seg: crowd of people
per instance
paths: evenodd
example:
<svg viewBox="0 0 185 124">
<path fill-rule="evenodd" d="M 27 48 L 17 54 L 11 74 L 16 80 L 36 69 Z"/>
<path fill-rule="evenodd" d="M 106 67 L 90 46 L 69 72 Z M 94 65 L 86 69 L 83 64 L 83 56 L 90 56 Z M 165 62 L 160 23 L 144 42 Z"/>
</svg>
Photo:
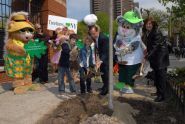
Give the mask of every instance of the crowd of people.
<svg viewBox="0 0 185 124">
<path fill-rule="evenodd" d="M 41 31 L 41 27 L 38 23 L 35 28 L 36 29 L 35 38 L 39 38 L 49 44 L 48 48 L 52 49 L 52 53 L 50 57 L 50 61 L 54 70 L 54 72 L 58 72 L 58 89 L 60 94 L 65 94 L 65 81 L 69 82 L 69 86 L 71 93 L 76 93 L 76 83 L 74 82 L 80 81 L 80 93 L 83 94 L 87 93 L 92 93 L 93 89 L 91 87 L 91 78 L 99 72 L 96 70 L 100 70 L 100 74 L 103 84 L 102 88 L 99 89 L 101 95 L 106 95 L 109 90 L 109 78 L 108 74 L 110 70 L 109 69 L 109 37 L 104 34 L 100 29 L 100 28 L 97 24 L 89 26 L 85 36 L 82 40 L 83 44 L 80 48 L 76 43 L 80 40 L 78 35 L 71 31 L 67 27 L 57 28 L 54 34 L 51 38 L 46 37 Z M 137 71 L 142 65 L 143 61 L 149 61 L 150 65 L 154 72 L 155 76 L 154 83 L 157 90 L 156 94 L 157 96 L 155 100 L 157 102 L 163 101 L 165 98 L 165 86 L 167 78 L 167 68 L 169 65 L 169 58 L 168 47 L 166 42 L 157 24 L 151 17 L 150 17 L 144 20 L 144 25 L 141 25 L 142 20 L 138 20 L 138 22 L 133 22 L 133 24 L 126 23 L 118 20 L 119 24 L 123 30 L 131 28 L 135 29 L 142 26 L 142 34 L 139 29 L 136 32 L 139 37 L 136 38 L 137 42 L 131 44 L 133 50 L 124 52 L 124 61 L 118 60 L 119 53 L 115 52 L 116 50 L 120 50 L 121 47 L 114 48 L 114 64 L 118 63 L 119 67 L 119 81 L 124 82 L 132 88 L 134 87 L 134 81 L 133 77 Z M 48 49 L 46 53 L 39 59 L 35 58 L 35 63 L 34 70 L 32 76 L 33 82 L 37 77 L 41 83 L 48 83 Z M 119 46 L 121 42 L 118 41 L 114 44 Z M 121 35 L 118 28 L 117 34 Z M 68 78 L 65 80 L 65 75 Z M 127 93 L 134 93 L 131 91 Z M 119 40 L 119 36 L 115 36 L 118 38 Z"/>
<path fill-rule="evenodd" d="M 83 46 L 79 47 L 76 42 L 80 40 L 76 33 L 66 28 L 68 27 L 57 28 L 54 34 L 51 38 L 48 37 L 42 33 L 41 25 L 36 23 L 35 27 L 36 31 L 34 37 L 41 39 L 38 41 L 44 41 L 50 50 L 47 49 L 46 53 L 39 58 L 34 58 L 34 67 L 32 75 L 32 81 L 34 81 L 38 78 L 40 83 L 44 84 L 48 82 L 48 59 L 51 63 L 53 72 L 58 72 L 58 83 L 59 87 L 58 89 L 60 94 L 65 94 L 65 81 L 68 81 L 70 90 L 72 93 L 76 93 L 76 82 L 80 81 L 80 90 L 81 94 L 85 94 L 87 92 L 92 94 L 91 81 L 92 77 L 98 74 L 99 69 L 102 73 L 101 78 L 102 76 L 103 85 L 100 91 L 100 95 L 106 95 L 108 92 L 108 46 L 109 38 L 101 32 L 99 26 L 93 26 L 89 28 L 87 35 L 83 38 L 82 42 Z M 50 58 L 48 58 L 48 51 L 52 52 L 50 54 Z"/>
</svg>

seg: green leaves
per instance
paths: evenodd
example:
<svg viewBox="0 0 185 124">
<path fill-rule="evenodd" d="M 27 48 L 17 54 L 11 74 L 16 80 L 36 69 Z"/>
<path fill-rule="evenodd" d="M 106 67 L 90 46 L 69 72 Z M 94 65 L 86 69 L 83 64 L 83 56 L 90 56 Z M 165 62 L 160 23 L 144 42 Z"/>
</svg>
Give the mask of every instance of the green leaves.
<svg viewBox="0 0 185 124">
<path fill-rule="evenodd" d="M 33 57 L 41 58 L 41 55 L 44 54 L 45 54 L 47 48 L 45 44 L 44 45 L 44 41 L 40 41 L 39 43 L 39 39 L 35 39 L 34 41 L 30 41 L 25 45 L 24 46 L 24 47 L 26 51 L 30 56 L 30 57 L 34 58 Z"/>
<path fill-rule="evenodd" d="M 169 3 L 173 3 L 172 4 L 171 10 L 173 13 L 174 14 L 178 17 L 180 17 L 184 16 L 185 12 L 185 1 L 183 0 L 157 0 L 165 6 Z"/>
</svg>

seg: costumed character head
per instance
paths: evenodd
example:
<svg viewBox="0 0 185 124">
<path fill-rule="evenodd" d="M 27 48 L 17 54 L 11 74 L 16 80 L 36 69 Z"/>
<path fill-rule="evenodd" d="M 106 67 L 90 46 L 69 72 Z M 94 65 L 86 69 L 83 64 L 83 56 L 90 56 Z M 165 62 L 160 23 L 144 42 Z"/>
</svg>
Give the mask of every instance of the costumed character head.
<svg viewBox="0 0 185 124">
<path fill-rule="evenodd" d="M 7 75 L 15 79 L 13 82 L 14 92 L 17 93 L 24 92 L 27 88 L 25 89 L 22 87 L 27 85 L 31 86 L 32 82 L 31 78 L 32 68 L 32 61 L 28 53 L 26 53 L 24 46 L 28 41 L 32 39 L 34 35 L 34 30 L 35 30 L 33 25 L 28 19 L 28 13 L 24 12 L 15 12 L 17 13 L 12 13 L 10 17 L 7 22 L 6 32 L 5 47 L 6 53 L 4 57 L 5 61 L 5 70 Z"/>
<path fill-rule="evenodd" d="M 29 21 L 27 15 L 28 17 L 28 13 L 24 12 L 18 12 L 16 13 L 12 13 L 12 14 L 9 19 L 7 23 L 7 26 L 8 38 L 12 38 L 22 41 L 23 43 L 27 43 L 29 40 L 33 38 L 34 28 L 33 24 L 30 22 Z"/>
<path fill-rule="evenodd" d="M 29 40 L 33 38 L 34 34 L 34 27 L 31 22 L 30 23 L 27 17 L 29 15 L 25 12 L 18 12 L 16 13 L 12 13 L 9 19 L 8 20 L 7 25 L 7 29 L 5 41 L 5 49 L 8 53 L 20 56 L 24 56 L 26 54 L 24 48 L 23 49 L 24 44 L 28 42 Z M 15 44 L 12 44 L 13 43 Z"/>
<path fill-rule="evenodd" d="M 118 29 L 118 35 L 119 35 L 125 38 L 127 41 L 128 42 L 133 38 L 139 34 L 140 32 L 140 30 L 143 24 L 143 20 L 141 17 L 140 19 L 136 12 L 132 11 L 130 11 L 126 12 L 123 16 L 119 16 L 117 17 Z"/>
</svg>

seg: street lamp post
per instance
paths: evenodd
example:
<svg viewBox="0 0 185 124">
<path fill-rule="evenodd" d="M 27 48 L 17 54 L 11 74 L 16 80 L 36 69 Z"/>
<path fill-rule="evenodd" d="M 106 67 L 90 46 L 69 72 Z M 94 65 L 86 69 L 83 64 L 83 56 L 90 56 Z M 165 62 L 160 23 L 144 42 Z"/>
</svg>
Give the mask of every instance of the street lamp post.
<svg viewBox="0 0 185 124">
<path fill-rule="evenodd" d="M 109 108 L 113 110 L 113 100 L 112 96 L 113 90 L 113 35 L 112 37 L 113 33 L 113 0 L 110 0 L 110 5 L 109 10 L 110 8 L 109 12 L 110 16 L 109 17 L 109 37 L 110 35 L 109 40 Z"/>
</svg>

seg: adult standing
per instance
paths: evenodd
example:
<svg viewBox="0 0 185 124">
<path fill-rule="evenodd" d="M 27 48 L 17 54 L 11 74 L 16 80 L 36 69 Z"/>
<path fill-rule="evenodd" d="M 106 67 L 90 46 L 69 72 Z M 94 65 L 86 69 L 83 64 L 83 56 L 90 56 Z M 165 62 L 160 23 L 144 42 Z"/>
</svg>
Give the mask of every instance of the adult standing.
<svg viewBox="0 0 185 124">
<path fill-rule="evenodd" d="M 100 70 L 103 74 L 101 76 L 103 83 L 103 85 L 100 92 L 100 95 L 106 95 L 108 93 L 109 81 L 108 72 L 109 74 L 109 38 L 104 34 L 100 32 L 100 29 L 98 25 L 94 25 L 89 27 L 89 33 L 91 37 L 95 40 L 96 50 L 97 54 L 98 53 L 100 60 Z"/>
<path fill-rule="evenodd" d="M 32 81 L 33 81 L 38 78 L 39 78 L 39 82 L 45 84 L 43 83 L 47 83 L 48 81 L 48 68 L 47 70 L 48 66 L 48 49 L 47 49 L 44 55 L 41 56 L 41 58 L 34 58 L 35 67 L 32 74 Z M 36 32 L 34 36 L 34 39 L 39 39 L 39 41 L 44 41 L 46 46 L 48 45 L 46 44 L 48 40 L 45 34 L 43 34 L 42 29 L 40 24 L 35 24 L 35 28 Z"/>
<path fill-rule="evenodd" d="M 161 32 L 158 27 L 157 23 L 152 19 L 154 18 L 149 17 L 144 21 L 143 34 L 143 40 L 146 44 L 147 48 L 147 57 L 150 63 L 151 68 L 154 70 L 155 76 L 154 82 L 157 90 L 157 96 L 155 100 L 153 101 L 157 102 L 160 102 L 164 100 L 165 98 L 165 86 L 167 78 L 167 68 L 169 65 L 169 55 L 166 41 L 163 36 Z"/>
</svg>

